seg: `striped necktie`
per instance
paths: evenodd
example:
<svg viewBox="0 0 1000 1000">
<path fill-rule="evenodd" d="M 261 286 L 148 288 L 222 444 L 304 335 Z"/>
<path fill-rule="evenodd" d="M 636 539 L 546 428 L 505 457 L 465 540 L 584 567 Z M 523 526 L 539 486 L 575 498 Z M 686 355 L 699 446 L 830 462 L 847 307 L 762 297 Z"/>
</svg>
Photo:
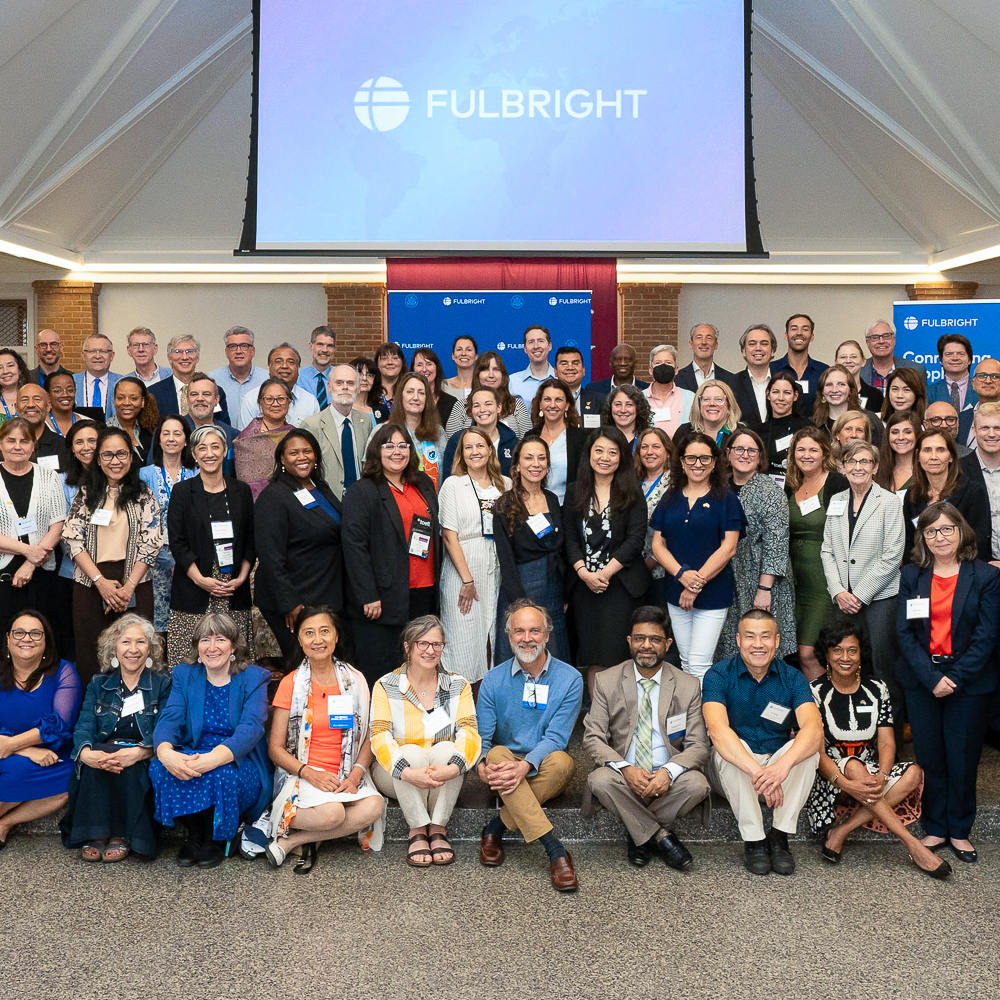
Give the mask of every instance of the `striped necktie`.
<svg viewBox="0 0 1000 1000">
<path fill-rule="evenodd" d="M 654 679 L 644 678 L 639 681 L 643 691 L 639 706 L 635 742 L 635 766 L 649 772 L 653 771 L 652 742 L 652 732 L 653 718 L 651 693 L 655 685 Z"/>
<path fill-rule="evenodd" d="M 328 409 L 329 403 L 326 384 L 326 378 L 324 373 L 320 373 L 316 386 L 316 397 L 320 410 Z"/>
</svg>

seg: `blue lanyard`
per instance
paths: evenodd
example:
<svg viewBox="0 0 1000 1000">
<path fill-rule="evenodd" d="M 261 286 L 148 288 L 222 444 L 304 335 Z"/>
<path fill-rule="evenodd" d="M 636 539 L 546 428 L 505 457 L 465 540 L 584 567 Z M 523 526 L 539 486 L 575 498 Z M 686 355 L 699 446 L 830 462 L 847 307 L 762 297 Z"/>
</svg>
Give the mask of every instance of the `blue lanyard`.
<svg viewBox="0 0 1000 1000">
<path fill-rule="evenodd" d="M 649 488 L 648 490 L 644 491 L 644 498 L 648 500 L 649 497 L 659 484 L 663 477 L 663 473 L 661 473 Z"/>
<path fill-rule="evenodd" d="M 168 505 L 172 494 L 172 485 L 166 472 L 165 465 L 159 467 L 163 481 L 164 489 L 167 499 Z M 188 477 L 184 474 L 189 471 L 182 464 L 180 471 L 178 481 L 182 481 Z"/>
<path fill-rule="evenodd" d="M 10 418 L 11 414 L 3 395 L 0 391 L 0 403 L 2 403 L 5 412 L 7 417 Z"/>
<path fill-rule="evenodd" d="M 54 419 L 54 417 L 50 412 L 49 421 L 53 429 L 59 436 L 63 437 L 65 436 Z M 78 419 L 78 417 L 74 412 L 71 416 L 71 427 L 74 426 Z"/>
</svg>

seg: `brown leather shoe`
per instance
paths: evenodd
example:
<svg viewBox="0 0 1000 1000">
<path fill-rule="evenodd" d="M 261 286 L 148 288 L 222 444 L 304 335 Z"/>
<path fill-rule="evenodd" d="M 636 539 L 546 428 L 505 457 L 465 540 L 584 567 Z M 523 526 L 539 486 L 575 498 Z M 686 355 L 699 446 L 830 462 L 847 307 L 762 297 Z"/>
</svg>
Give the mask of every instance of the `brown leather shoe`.
<svg viewBox="0 0 1000 1000">
<path fill-rule="evenodd" d="M 483 866 L 496 867 L 502 865 L 505 859 L 505 851 L 501 837 L 484 832 L 481 837 L 480 856 L 480 862 Z"/>
<path fill-rule="evenodd" d="M 578 888 L 578 882 L 573 865 L 571 853 L 564 857 L 560 857 L 550 862 L 550 877 L 553 888 L 561 892 L 575 892 Z"/>
</svg>

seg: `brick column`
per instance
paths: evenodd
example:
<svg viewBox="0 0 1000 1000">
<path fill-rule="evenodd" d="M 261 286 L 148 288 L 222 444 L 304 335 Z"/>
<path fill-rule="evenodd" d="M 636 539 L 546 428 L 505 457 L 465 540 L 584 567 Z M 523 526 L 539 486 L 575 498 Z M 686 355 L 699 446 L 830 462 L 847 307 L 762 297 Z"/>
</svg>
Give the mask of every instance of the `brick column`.
<svg viewBox="0 0 1000 1000">
<path fill-rule="evenodd" d="M 336 362 L 343 363 L 362 355 L 371 356 L 385 338 L 385 313 L 386 287 L 384 283 L 324 283 L 323 287 L 327 297 L 327 322 L 337 333 Z"/>
<path fill-rule="evenodd" d="M 31 283 L 35 292 L 36 312 L 36 329 L 31 339 L 41 330 L 51 329 L 60 335 L 64 349 L 64 364 L 72 370 L 83 370 L 81 349 L 85 338 L 98 331 L 98 298 L 102 286 L 91 282 L 62 280 L 39 280 Z"/>
<path fill-rule="evenodd" d="M 651 348 L 663 343 L 678 345 L 678 300 L 682 285 L 678 283 L 663 284 L 641 283 L 619 283 L 619 342 L 629 344 L 634 347 L 638 355 L 637 375 L 645 377 L 645 369 Z"/>
<path fill-rule="evenodd" d="M 922 301 L 929 300 L 953 300 L 973 298 L 978 288 L 978 282 L 948 282 L 923 282 L 906 286 L 906 292 L 910 300 Z"/>
</svg>

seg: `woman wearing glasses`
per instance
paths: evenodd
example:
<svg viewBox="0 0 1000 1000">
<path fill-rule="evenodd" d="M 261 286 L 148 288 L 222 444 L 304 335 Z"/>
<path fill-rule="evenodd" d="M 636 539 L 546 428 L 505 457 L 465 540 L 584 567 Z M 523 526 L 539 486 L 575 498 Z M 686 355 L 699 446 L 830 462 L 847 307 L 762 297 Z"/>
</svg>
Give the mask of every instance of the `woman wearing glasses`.
<svg viewBox="0 0 1000 1000">
<path fill-rule="evenodd" d="M 734 575 L 731 562 L 747 522 L 739 501 L 729 486 L 729 472 L 715 441 L 696 431 L 687 437 L 674 457 L 670 472 L 670 485 L 649 523 L 654 532 L 651 552 L 666 572 L 667 606 L 683 669 L 701 680 L 714 661 L 714 654 L 726 617 L 735 595 Z"/>
<path fill-rule="evenodd" d="M 821 556 L 828 591 L 841 613 L 861 616 L 871 640 L 873 673 L 877 679 L 885 681 L 897 707 L 900 703 L 900 691 L 895 681 L 895 609 L 904 541 L 903 511 L 899 497 L 874 483 L 873 478 L 878 466 L 878 453 L 869 442 L 858 440 L 850 443 L 843 452 L 843 467 L 850 489 L 833 496 L 827 508 Z"/>
<path fill-rule="evenodd" d="M 412 619 L 403 632 L 402 641 L 405 663 L 376 682 L 372 690 L 371 746 L 376 758 L 372 774 L 376 785 L 382 793 L 398 800 L 410 831 L 406 863 L 415 867 L 451 864 L 456 855 L 446 836 L 446 828 L 468 770 L 477 763 L 481 747 L 470 683 L 461 675 L 447 672 L 440 662 L 445 646 L 445 635 L 441 621 L 431 614 Z"/>
<path fill-rule="evenodd" d="M 257 398 L 262 416 L 253 419 L 239 434 L 233 444 L 236 478 L 250 486 L 254 502 L 266 486 L 275 467 L 275 447 L 285 434 L 294 429 L 287 418 L 292 399 L 291 393 L 286 383 L 276 378 L 268 378 L 259 386 Z"/>
<path fill-rule="evenodd" d="M 731 388 L 720 380 L 710 379 L 701 384 L 694 395 L 689 422 L 680 425 L 674 435 L 674 443 L 678 444 L 692 431 L 698 431 L 712 438 L 722 448 L 731 434 L 735 432 L 741 421 L 741 412 Z"/>
<path fill-rule="evenodd" d="M 346 608 L 352 620 L 358 665 L 370 685 L 399 665 L 399 632 L 410 618 L 437 612 L 439 576 L 442 558 L 437 496 L 432 480 L 419 470 L 416 454 L 405 428 L 387 424 L 379 426 L 371 436 L 360 479 L 346 490 L 343 499 L 342 545 L 346 570 Z"/>
<path fill-rule="evenodd" d="M 991 704 L 999 681 L 995 648 L 1000 610 L 1000 576 L 995 568 L 978 559 L 975 533 L 953 504 L 937 501 L 925 508 L 918 519 L 913 563 L 903 568 L 896 621 L 901 649 L 896 675 L 904 690 L 917 760 L 925 774 L 922 824 L 927 835 L 922 843 L 933 850 L 947 845 L 959 860 L 968 864 L 978 859 L 969 837 L 976 813 L 976 776 Z"/>
<path fill-rule="evenodd" d="M 105 427 L 98 434 L 94 461 L 89 468 L 85 485 L 77 493 L 63 528 L 63 539 L 74 563 L 73 617 L 78 673 L 85 686 L 98 671 L 97 640 L 100 633 L 129 609 L 151 621 L 154 615 L 154 599 L 150 568 L 155 562 L 162 543 L 159 510 L 150 489 L 141 479 L 130 441 L 121 429 Z"/>
</svg>

